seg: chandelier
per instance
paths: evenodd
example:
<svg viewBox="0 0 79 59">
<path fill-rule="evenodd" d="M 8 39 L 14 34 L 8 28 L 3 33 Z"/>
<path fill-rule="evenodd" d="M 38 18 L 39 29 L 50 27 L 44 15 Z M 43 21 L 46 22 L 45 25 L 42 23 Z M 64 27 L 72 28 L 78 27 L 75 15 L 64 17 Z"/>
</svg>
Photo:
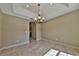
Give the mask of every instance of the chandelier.
<svg viewBox="0 0 79 59">
<path fill-rule="evenodd" d="M 38 16 L 34 18 L 34 22 L 36 23 L 40 23 L 44 22 L 45 18 L 46 17 L 41 16 L 40 13 L 40 4 L 37 4 L 38 8 Z"/>
</svg>

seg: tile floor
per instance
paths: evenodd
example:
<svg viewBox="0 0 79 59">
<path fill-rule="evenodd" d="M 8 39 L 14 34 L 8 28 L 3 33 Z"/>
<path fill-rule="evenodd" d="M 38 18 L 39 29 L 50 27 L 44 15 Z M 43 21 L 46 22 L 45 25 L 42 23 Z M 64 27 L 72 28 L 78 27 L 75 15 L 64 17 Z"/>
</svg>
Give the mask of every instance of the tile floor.
<svg viewBox="0 0 79 59">
<path fill-rule="evenodd" d="M 40 40 L 42 41 L 32 41 L 31 43 L 23 45 L 16 47 L 11 48 L 0 51 L 0 56 L 44 56 L 47 52 L 48 51 L 51 49 L 55 49 L 60 51 L 68 53 L 72 55 L 77 56 L 79 55 L 79 50 L 77 49 L 73 49 L 66 46 L 61 45 L 57 44 L 54 43 L 56 42 L 52 43 L 54 42 L 51 43 L 44 40 Z"/>
</svg>

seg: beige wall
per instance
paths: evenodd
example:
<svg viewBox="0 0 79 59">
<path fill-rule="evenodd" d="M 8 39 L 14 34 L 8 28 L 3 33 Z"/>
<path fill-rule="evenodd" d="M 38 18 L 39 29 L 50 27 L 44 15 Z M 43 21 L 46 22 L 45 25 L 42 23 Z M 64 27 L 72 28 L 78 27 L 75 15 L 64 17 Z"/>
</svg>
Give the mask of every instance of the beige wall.
<svg viewBox="0 0 79 59">
<path fill-rule="evenodd" d="M 2 33 L 2 14 L 0 10 L 0 47 L 1 49 L 1 45 Z"/>
<path fill-rule="evenodd" d="M 70 13 L 66 15 L 53 19 L 47 22 L 42 24 L 42 34 L 43 38 L 46 38 L 50 40 L 56 40 L 62 42 L 69 43 L 70 44 L 79 45 L 79 11 L 75 11 L 75 12 Z"/>
<path fill-rule="evenodd" d="M 37 23 L 36 26 L 36 40 L 42 40 L 41 37 L 41 24 Z"/>
<path fill-rule="evenodd" d="M 29 40 L 29 22 L 24 20 L 25 19 L 23 19 L 16 17 L 8 15 L 3 14 L 3 26 L 2 31 L 3 29 L 2 36 L 2 45 L 3 47 L 12 45 L 20 43 L 25 42 Z"/>
</svg>

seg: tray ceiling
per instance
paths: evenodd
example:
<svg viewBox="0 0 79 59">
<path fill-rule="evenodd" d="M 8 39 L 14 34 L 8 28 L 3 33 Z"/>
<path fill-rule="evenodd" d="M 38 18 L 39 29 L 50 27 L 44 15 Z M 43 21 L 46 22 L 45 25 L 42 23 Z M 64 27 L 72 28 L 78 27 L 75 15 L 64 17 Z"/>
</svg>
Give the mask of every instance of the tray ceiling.
<svg viewBox="0 0 79 59">
<path fill-rule="evenodd" d="M 36 3 L 0 3 L 0 9 L 1 9 L 3 13 L 15 16 L 23 18 L 28 20 L 30 21 L 34 20 L 32 18 L 36 17 L 38 14 L 38 8 Z M 40 7 L 40 11 L 41 15 L 45 17 L 46 19 L 46 21 L 52 19 L 50 18 L 55 18 L 56 17 L 70 12 L 75 10 L 79 9 L 79 4 L 77 3 L 51 3 L 53 4 L 47 3 L 42 3 L 39 5 L 41 5 Z M 28 6 L 28 7 L 25 6 L 29 5 Z"/>
</svg>

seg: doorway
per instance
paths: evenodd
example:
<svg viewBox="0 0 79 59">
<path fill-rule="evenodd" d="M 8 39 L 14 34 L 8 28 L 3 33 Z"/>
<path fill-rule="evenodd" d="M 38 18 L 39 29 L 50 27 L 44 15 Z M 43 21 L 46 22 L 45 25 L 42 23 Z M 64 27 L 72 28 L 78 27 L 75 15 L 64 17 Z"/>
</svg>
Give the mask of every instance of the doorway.
<svg viewBox="0 0 79 59">
<path fill-rule="evenodd" d="M 32 22 L 30 22 L 29 25 L 29 33 L 30 31 L 29 36 L 30 42 L 34 40 L 36 40 L 36 23 Z"/>
</svg>

